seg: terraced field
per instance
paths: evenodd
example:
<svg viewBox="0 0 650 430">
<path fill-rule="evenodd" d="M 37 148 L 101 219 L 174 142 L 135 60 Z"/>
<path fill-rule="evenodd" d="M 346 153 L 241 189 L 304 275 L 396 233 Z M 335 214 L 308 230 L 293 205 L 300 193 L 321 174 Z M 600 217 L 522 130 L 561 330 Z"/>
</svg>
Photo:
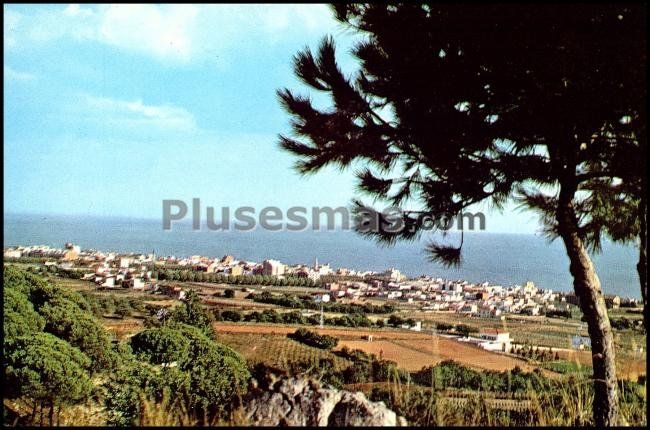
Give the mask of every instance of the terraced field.
<svg viewBox="0 0 650 430">
<path fill-rule="evenodd" d="M 262 362 L 268 365 L 282 369 L 287 369 L 290 362 L 312 362 L 316 367 L 321 358 L 332 358 L 336 370 L 341 371 L 348 367 L 352 363 L 328 351 L 311 347 L 290 339 L 283 335 L 275 335 L 248 333 L 219 333 L 218 341 L 231 347 L 240 353 L 252 363 Z"/>
</svg>

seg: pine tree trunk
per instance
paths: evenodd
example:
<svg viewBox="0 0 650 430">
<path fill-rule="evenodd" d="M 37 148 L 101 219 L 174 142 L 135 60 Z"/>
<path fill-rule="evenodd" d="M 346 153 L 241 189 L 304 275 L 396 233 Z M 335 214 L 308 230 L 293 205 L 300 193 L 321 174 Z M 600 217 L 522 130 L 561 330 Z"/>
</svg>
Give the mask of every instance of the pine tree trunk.
<svg viewBox="0 0 650 430">
<path fill-rule="evenodd" d="M 36 419 L 37 407 L 37 403 L 38 402 L 34 401 L 32 410 L 30 422 L 29 424 L 32 425 L 36 425 Z"/>
<path fill-rule="evenodd" d="M 637 266 L 637 270 L 639 276 L 643 308 L 643 320 L 646 333 L 648 331 L 646 310 L 647 306 L 647 264 L 646 260 L 647 244 L 647 232 L 646 228 L 647 214 L 647 206 L 646 208 L 647 201 L 645 195 L 643 193 L 639 207 L 639 212 L 640 232 L 639 236 L 640 240 L 639 247 L 639 260 Z"/>
<path fill-rule="evenodd" d="M 50 401 L 49 420 L 49 426 L 52 427 L 54 422 L 54 402 Z"/>
<path fill-rule="evenodd" d="M 583 242 L 579 236 L 576 216 L 572 203 L 573 193 L 569 193 L 562 189 L 560 193 L 557 216 L 559 234 L 563 241 L 570 261 L 570 271 L 574 280 L 574 290 L 579 299 L 581 308 L 586 320 L 591 341 L 594 387 L 594 422 L 596 426 L 613 426 L 618 424 L 618 398 L 615 359 L 615 350 L 612 332 L 606 306 L 599 279 Z"/>
</svg>

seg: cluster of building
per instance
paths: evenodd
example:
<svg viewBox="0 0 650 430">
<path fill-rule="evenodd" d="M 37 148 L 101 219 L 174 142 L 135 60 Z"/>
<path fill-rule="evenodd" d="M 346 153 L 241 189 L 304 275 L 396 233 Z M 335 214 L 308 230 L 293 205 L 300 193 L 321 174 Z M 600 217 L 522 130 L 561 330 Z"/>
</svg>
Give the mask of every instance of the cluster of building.
<svg viewBox="0 0 650 430">
<path fill-rule="evenodd" d="M 538 315 L 544 310 L 556 309 L 561 301 L 561 295 L 550 290 L 537 289 L 531 281 L 521 285 L 506 287 L 487 283 L 475 284 L 460 280 L 453 281 L 440 278 L 421 277 L 413 280 L 406 280 L 394 268 L 382 274 L 369 276 L 365 281 L 330 283 L 325 286 L 336 296 L 341 297 L 345 296 L 355 298 L 364 296 L 381 297 L 386 299 L 418 304 L 423 311 L 446 311 L 487 318 L 498 318 L 507 313 Z"/>
<path fill-rule="evenodd" d="M 112 252 L 106 253 L 95 250 L 83 250 L 77 245 L 67 242 L 62 250 L 43 245 L 35 246 L 18 246 L 4 249 L 4 258 L 20 258 L 24 257 L 53 259 L 56 261 L 46 261 L 44 266 L 55 266 L 62 270 L 70 270 L 81 269 L 85 272 L 82 279 L 93 281 L 99 286 L 109 288 L 121 287 L 126 288 L 143 289 L 148 285 L 153 285 L 151 265 L 155 259 L 154 254 L 123 254 Z"/>
<path fill-rule="evenodd" d="M 154 252 L 148 254 L 104 252 L 93 250 L 83 250 L 69 242 L 62 250 L 44 246 L 17 246 L 3 249 L 5 258 L 36 257 L 55 259 L 57 266 L 63 269 L 83 268 L 87 272 L 83 277 L 103 287 L 129 287 L 139 289 L 156 288 L 152 275 L 153 268 L 185 268 L 199 272 L 243 276 L 302 277 L 317 281 L 326 276 L 337 281 L 321 283 L 332 298 L 360 299 L 366 297 L 382 298 L 388 301 L 398 301 L 415 304 L 423 311 L 442 311 L 486 318 L 503 318 L 503 314 L 523 314 L 535 316 L 547 311 L 568 309 L 568 304 L 578 304 L 575 294 L 560 294 L 548 289 L 538 289 L 532 282 L 506 287 L 485 282 L 478 284 L 460 280 L 450 280 L 425 276 L 409 280 L 397 269 L 391 268 L 383 272 L 360 271 L 344 268 L 334 269 L 328 264 L 319 264 L 317 259 L 313 265 L 298 264 L 289 266 L 277 260 L 269 259 L 259 262 L 237 260 L 231 255 L 226 255 L 221 258 L 212 258 L 198 255 L 180 258 L 173 256 L 157 257 Z M 608 296 L 606 301 L 610 307 L 618 307 L 621 303 L 621 298 Z"/>
</svg>

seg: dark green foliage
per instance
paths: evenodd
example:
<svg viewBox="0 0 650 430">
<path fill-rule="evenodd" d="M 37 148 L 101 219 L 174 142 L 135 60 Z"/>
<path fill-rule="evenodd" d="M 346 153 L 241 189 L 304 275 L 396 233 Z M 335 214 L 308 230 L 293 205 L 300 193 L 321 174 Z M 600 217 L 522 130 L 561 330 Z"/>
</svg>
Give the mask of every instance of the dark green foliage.
<svg viewBox="0 0 650 430">
<path fill-rule="evenodd" d="M 5 351 L 4 378 L 5 395 L 10 398 L 14 398 L 22 396 L 29 398 L 34 402 L 33 411 L 36 412 L 39 402 L 41 411 L 45 405 L 50 408 L 50 425 L 53 425 L 52 418 L 55 407 L 76 402 L 85 398 L 89 395 L 92 386 L 88 371 L 91 361 L 86 355 L 68 343 L 48 333 L 39 333 L 17 338 L 10 351 Z"/>
<path fill-rule="evenodd" d="M 371 327 L 375 325 L 369 318 L 362 314 L 355 313 L 350 315 L 344 315 L 339 317 L 329 318 L 325 318 L 325 324 L 330 325 L 340 326 L 347 327 Z"/>
<path fill-rule="evenodd" d="M 4 267 L 5 350 L 4 383 L 9 399 L 21 396 L 34 404 L 34 411 L 48 409 L 51 420 L 56 407 L 89 398 L 92 386 L 91 377 L 100 371 L 104 380 L 102 396 L 109 415 L 109 424 L 130 425 L 137 423 L 143 398 L 148 397 L 160 402 L 164 395 L 171 399 L 172 408 L 182 406 L 201 420 L 212 420 L 229 411 L 236 394 L 242 390 L 249 378 L 244 359 L 233 350 L 213 341 L 208 318 L 197 295 L 189 294 L 185 303 L 158 327 L 143 331 L 131 338 L 130 343 L 111 346 L 108 334 L 94 317 L 93 312 L 102 314 L 106 302 L 89 297 L 88 302 L 80 295 L 48 284 L 40 278 L 20 269 Z M 116 305 L 131 308 L 132 302 L 120 298 Z M 144 310 L 144 305 L 133 304 Z"/>
<path fill-rule="evenodd" d="M 315 54 L 307 47 L 294 57 L 294 72 L 308 88 L 330 97 L 324 106 L 287 88 L 278 91 L 280 102 L 292 118 L 293 135 L 279 135 L 279 145 L 296 156 L 296 170 L 305 175 L 331 165 L 342 168 L 361 166 L 356 172 L 358 189 L 375 200 L 406 209 L 391 216 L 355 200 L 356 230 L 362 235 L 390 245 L 399 240 L 416 240 L 433 228 L 444 233 L 447 219 L 456 218 L 478 204 L 490 204 L 501 210 L 509 200 L 538 212 L 548 238 L 561 237 L 570 261 L 575 291 L 580 297 L 595 350 L 594 359 L 605 363 L 595 366 L 595 424 L 617 424 L 615 365 L 612 335 L 603 304 L 597 300 L 602 290 L 586 248 L 597 250 L 602 234 L 623 241 L 640 237 L 639 273 L 642 295 L 646 303 L 646 181 L 647 170 L 646 103 L 646 4 L 541 4 L 533 6 L 505 4 L 449 5 L 371 3 L 334 5 L 337 18 L 343 26 L 364 36 L 351 50 L 359 66 L 352 74 L 344 74 L 337 63 L 335 43 L 331 37 L 324 38 Z M 431 242 L 427 249 L 433 261 L 449 265 L 461 264 L 462 233 L 459 245 Z"/>
<path fill-rule="evenodd" d="M 166 368 L 164 372 L 158 372 L 154 365 L 131 358 L 112 375 L 103 385 L 105 392 L 104 401 L 108 418 L 108 424 L 118 426 L 129 426 L 136 423 L 141 411 L 141 399 L 146 396 L 161 402 L 164 394 L 176 393 L 179 388 L 184 385 L 184 379 L 176 368 Z"/>
<path fill-rule="evenodd" d="M 213 317 L 211 313 L 208 312 L 202 304 L 201 300 L 195 290 L 188 290 L 186 295 L 180 306 L 177 306 L 171 313 L 170 319 L 176 322 L 191 325 L 202 330 L 210 337 L 214 337 L 215 335 L 211 325 L 213 321 Z"/>
<path fill-rule="evenodd" d="M 44 318 L 37 313 L 25 295 L 5 283 L 3 298 L 4 299 L 3 308 L 3 318 L 4 342 L 10 342 L 21 336 L 31 335 L 42 331 L 45 324 Z"/>
<path fill-rule="evenodd" d="M 241 313 L 237 311 L 226 310 L 226 311 L 221 311 L 220 316 L 223 321 L 229 321 L 236 322 L 241 321 L 243 317 Z"/>
<path fill-rule="evenodd" d="M 278 306 L 301 309 L 306 309 L 319 310 L 322 306 L 324 311 L 328 312 L 345 313 L 349 314 L 360 313 L 390 313 L 394 311 L 394 306 L 389 304 L 380 305 L 364 304 L 346 304 L 335 302 L 318 303 L 314 301 L 312 297 L 308 295 L 299 297 L 294 295 L 287 294 L 281 295 L 275 295 L 269 292 L 264 292 L 260 294 L 251 294 L 253 300 L 257 302 L 273 304 Z"/>
<path fill-rule="evenodd" d="M 249 377 L 244 359 L 233 350 L 210 339 L 200 328 L 184 324 L 171 324 L 165 327 L 146 331 L 135 336 L 131 341 L 133 351 L 153 364 L 174 363 L 169 379 L 164 385 L 168 387 L 176 398 L 182 399 L 188 408 L 197 412 L 200 418 L 204 413 L 211 417 L 226 412 L 235 394 L 243 388 Z M 168 373 L 169 367 L 165 367 L 164 373 Z"/>
<path fill-rule="evenodd" d="M 290 311 L 292 312 L 287 312 L 282 314 L 282 319 L 284 323 L 289 324 L 305 324 L 306 322 L 306 318 L 302 316 L 302 314 L 298 311 Z"/>
<path fill-rule="evenodd" d="M 405 320 L 399 316 L 397 315 L 390 315 L 387 322 L 390 326 L 397 327 L 402 325 L 405 324 Z"/>
<path fill-rule="evenodd" d="M 545 316 L 550 317 L 562 318 L 569 319 L 573 316 L 570 310 L 560 310 L 556 309 L 554 310 L 546 310 L 545 312 Z"/>
<path fill-rule="evenodd" d="M 625 317 L 616 319 L 612 318 L 610 322 L 613 328 L 621 330 L 628 329 L 638 330 L 645 333 L 645 329 L 643 325 L 643 320 L 635 319 L 629 319 Z"/>
<path fill-rule="evenodd" d="M 169 326 L 155 328 L 142 331 L 133 336 L 130 340 L 130 345 L 133 353 L 145 359 L 153 364 L 169 364 L 187 355 L 189 347 L 189 340 L 185 338 L 180 331 Z"/>
<path fill-rule="evenodd" d="M 92 315 L 92 308 L 80 294 L 62 289 L 48 284 L 42 279 L 29 273 L 7 266 L 4 270 L 5 290 L 9 291 L 10 305 L 13 298 L 23 303 L 23 310 L 26 306 L 24 300 L 28 301 L 40 317 L 36 317 L 28 312 L 22 321 L 29 326 L 29 321 L 39 325 L 44 322 L 43 330 L 52 334 L 78 348 L 92 360 L 91 368 L 95 371 L 109 368 L 114 365 L 115 355 L 111 349 L 110 338 L 99 322 Z M 23 299 L 19 300 L 18 294 L 22 295 Z"/>
<path fill-rule="evenodd" d="M 93 369 L 97 371 L 111 367 L 114 357 L 110 349 L 110 339 L 107 333 L 90 312 L 82 311 L 74 302 L 58 297 L 54 297 L 41 307 L 39 311 L 46 321 L 45 331 L 54 334 L 58 337 L 65 340 L 78 347 L 93 360 Z"/>
<path fill-rule="evenodd" d="M 443 331 L 448 331 L 452 329 L 453 327 L 453 325 L 452 324 L 442 323 L 436 323 L 435 328 L 436 326 L 436 330 Z"/>
<path fill-rule="evenodd" d="M 318 333 L 302 328 L 293 333 L 288 335 L 288 337 L 295 340 L 317 348 L 324 349 L 331 349 L 335 347 L 338 343 L 338 339 L 332 336 L 326 335 L 319 335 Z"/>
<path fill-rule="evenodd" d="M 235 276 L 218 273 L 209 273 L 197 272 L 190 270 L 180 270 L 180 265 L 178 269 L 173 269 L 169 267 L 158 272 L 158 279 L 175 281 L 188 282 L 196 281 L 214 283 L 221 283 L 239 285 L 264 285 L 287 286 L 296 286 L 313 287 L 321 284 L 320 280 L 315 281 L 306 278 L 291 276 L 280 278 L 274 276 L 250 275 Z"/>
<path fill-rule="evenodd" d="M 524 373 L 519 368 L 515 368 L 511 371 L 501 372 L 483 370 L 477 371 L 462 366 L 452 361 L 446 361 L 434 366 L 430 366 L 412 374 L 413 381 L 418 384 L 439 389 L 446 389 L 451 388 L 497 392 L 520 393 L 534 391 L 550 390 L 551 382 L 538 373 Z"/>
<path fill-rule="evenodd" d="M 510 5 L 478 5 L 471 8 L 441 5 L 404 4 L 398 5 L 336 5 L 337 19 L 347 27 L 367 36 L 352 51 L 361 66 L 352 76 L 344 76 L 336 62 L 334 40 L 326 37 L 315 54 L 307 49 L 294 56 L 294 72 L 309 88 L 331 96 L 331 107 L 317 108 L 310 99 L 285 89 L 277 91 L 283 106 L 291 114 L 294 133 L 299 139 L 280 135 L 280 146 L 297 156 L 296 169 L 303 173 L 312 173 L 331 163 L 345 168 L 360 160 L 366 167 L 356 172 L 360 191 L 399 207 L 409 200 L 421 203 L 421 209 L 404 212 L 403 225 L 410 227 L 397 231 L 386 230 L 361 232 L 389 244 L 398 239 L 415 239 L 422 231 L 422 215 L 432 215 L 436 220 L 455 216 L 471 205 L 484 199 L 499 207 L 520 190 L 519 185 L 551 184 L 564 176 L 555 165 L 570 162 L 574 181 L 588 183 L 596 177 L 607 182 L 618 176 L 631 186 L 645 173 L 643 110 L 645 43 L 641 8 L 620 6 L 591 7 L 544 5 L 523 8 Z M 581 217 L 583 237 L 596 237 L 602 228 L 616 229 L 614 223 L 597 213 L 615 213 L 616 204 L 604 205 L 614 199 L 601 199 L 586 209 L 592 218 Z M 444 261 L 459 261 L 459 247 L 433 244 L 428 249 Z M 601 162 L 598 169 L 585 174 L 591 160 Z M 629 122 L 621 122 L 622 115 L 629 115 Z M 359 209 L 372 210 L 358 201 Z M 615 40 L 604 34 L 617 34 Z M 529 207 L 539 206 L 531 199 Z M 559 66 L 548 67 L 549 61 Z"/>
<path fill-rule="evenodd" d="M 463 324 L 459 324 L 454 327 L 454 328 L 456 332 L 462 335 L 467 337 L 471 334 L 478 333 L 480 330 L 476 327 Z"/>
<path fill-rule="evenodd" d="M 235 294 L 235 290 L 231 289 L 226 289 L 224 292 L 224 297 L 227 298 L 234 298 Z"/>
</svg>

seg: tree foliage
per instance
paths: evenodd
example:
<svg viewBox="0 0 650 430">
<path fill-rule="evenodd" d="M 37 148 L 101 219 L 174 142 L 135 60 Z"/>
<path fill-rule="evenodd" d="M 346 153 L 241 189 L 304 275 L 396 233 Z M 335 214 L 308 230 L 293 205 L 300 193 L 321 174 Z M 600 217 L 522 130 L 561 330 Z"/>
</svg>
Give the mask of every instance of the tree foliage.
<svg viewBox="0 0 650 430">
<path fill-rule="evenodd" d="M 645 99 L 646 38 L 645 5 L 433 5 L 410 3 L 397 5 L 381 4 L 338 4 L 333 7 L 338 21 L 362 36 L 351 51 L 361 67 L 350 75 L 345 75 L 337 63 L 334 39 L 326 37 L 315 53 L 306 48 L 294 57 L 294 72 L 311 89 L 330 96 L 329 106 L 318 108 L 310 98 L 286 89 L 277 91 L 281 102 L 292 118 L 293 136 L 280 135 L 280 146 L 297 156 L 296 167 L 300 173 L 311 173 L 331 164 L 342 168 L 363 165 L 356 173 L 359 191 L 403 210 L 386 214 L 355 199 L 358 232 L 388 245 L 398 240 L 415 240 L 431 228 L 430 218 L 440 221 L 459 215 L 479 202 L 501 208 L 511 199 L 540 212 L 547 233 L 561 237 L 566 249 L 575 290 L 580 297 L 594 349 L 595 419 L 597 425 L 616 424 L 618 418 L 614 343 L 598 277 L 586 249 L 598 247 L 602 234 L 622 241 L 637 233 L 628 216 L 615 217 L 617 212 L 634 213 L 618 204 L 615 194 L 632 206 L 641 198 L 646 170 Z M 462 232 L 459 246 L 431 242 L 427 248 L 432 260 L 450 265 L 461 264 Z M 642 233 L 640 267 L 644 266 L 644 239 Z"/>
<path fill-rule="evenodd" d="M 5 373 L 5 387 L 10 398 L 24 396 L 34 401 L 33 411 L 36 412 L 39 402 L 41 411 L 45 405 L 50 407 L 50 425 L 52 425 L 52 416 L 55 407 L 64 404 L 71 404 L 87 397 L 92 387 L 88 371 L 91 362 L 89 358 L 75 347 L 49 333 L 39 333 L 17 338 L 13 347 L 6 356 Z"/>
</svg>

